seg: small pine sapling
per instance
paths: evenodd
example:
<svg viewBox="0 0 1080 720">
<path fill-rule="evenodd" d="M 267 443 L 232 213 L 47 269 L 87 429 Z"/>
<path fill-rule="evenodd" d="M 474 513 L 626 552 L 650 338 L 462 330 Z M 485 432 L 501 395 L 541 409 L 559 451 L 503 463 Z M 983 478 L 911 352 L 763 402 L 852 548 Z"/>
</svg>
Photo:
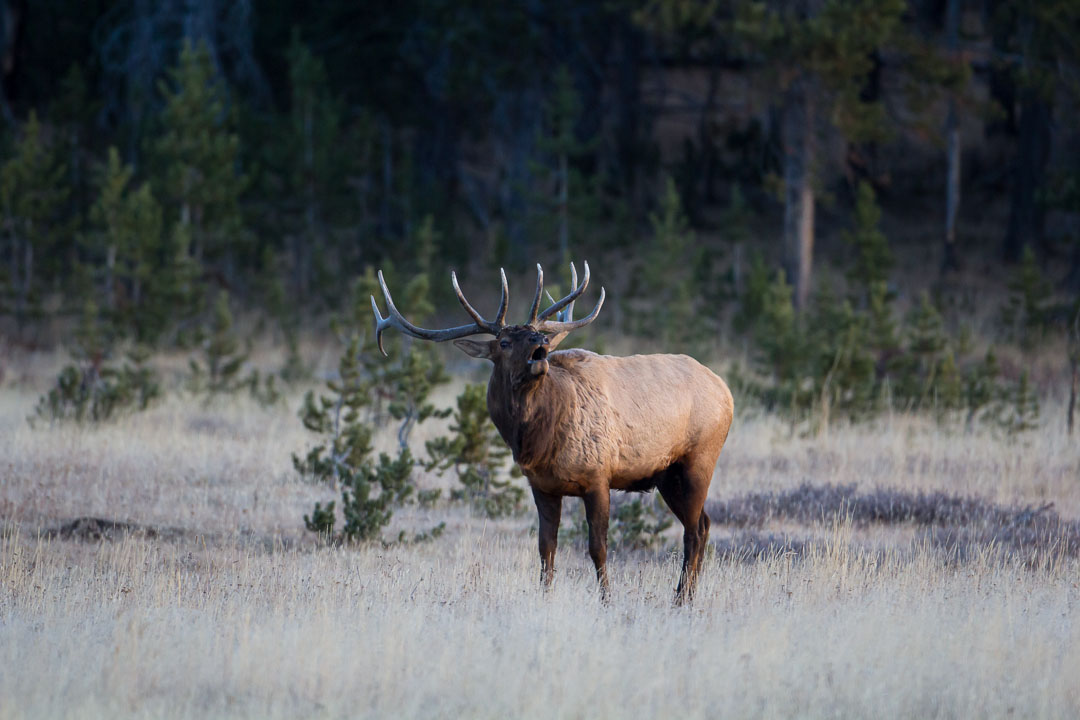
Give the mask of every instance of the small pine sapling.
<svg viewBox="0 0 1080 720">
<path fill-rule="evenodd" d="M 669 176 L 666 180 L 658 211 L 649 215 L 652 232 L 651 246 L 640 272 L 644 294 L 654 301 L 651 311 L 640 315 L 646 322 L 639 332 L 663 339 L 666 345 L 702 350 L 711 336 L 706 319 L 695 312 L 700 290 L 695 268 L 702 266 L 694 251 L 697 246 L 694 232 L 690 229 L 675 182 Z"/>
<path fill-rule="evenodd" d="M 362 421 L 361 412 L 371 404 L 370 383 L 364 378 L 359 358 L 361 340 L 355 337 L 340 359 L 338 377 L 327 382 L 329 394 L 316 397 L 314 391 L 309 391 L 305 396 L 300 414 L 301 420 L 306 429 L 322 438 L 322 442 L 311 449 L 303 459 L 293 454 L 293 466 L 302 476 L 330 484 L 335 488 L 340 487 L 349 473 L 363 464 L 372 451 L 370 426 Z"/>
<path fill-rule="evenodd" d="M 753 330 L 762 314 L 772 280 L 772 276 L 769 267 L 764 258 L 759 252 L 754 252 L 751 257 L 743 288 L 739 294 L 739 307 L 733 319 L 735 330 L 740 333 L 745 333 Z"/>
<path fill-rule="evenodd" d="M 349 542 L 376 540 L 392 517 L 394 510 L 410 502 L 416 493 L 412 470 L 418 465 L 407 444 L 402 444 L 396 457 L 381 453 L 376 463 L 372 460 L 373 446 L 369 411 L 377 388 L 368 375 L 361 357 L 364 345 L 359 336 L 354 336 L 340 359 L 338 377 L 327 382 L 328 393 L 317 398 L 310 390 L 305 397 L 300 416 L 305 427 L 322 439 L 303 457 L 293 455 L 293 467 L 304 477 L 328 484 L 341 491 L 341 510 L 344 521 L 338 539 Z M 412 426 L 440 413 L 425 400 L 431 386 L 425 383 L 441 377 L 430 364 L 417 363 L 411 366 L 415 371 L 399 379 L 398 393 L 403 396 L 401 414 Z M 329 538 L 334 536 L 336 505 L 332 502 L 324 506 L 317 503 L 311 515 L 304 518 L 306 528 Z M 433 505 L 440 493 L 436 490 L 420 494 L 420 503 L 426 506 Z M 422 534 L 426 540 L 441 533 L 441 527 Z"/>
<path fill-rule="evenodd" d="M 1022 433 L 1037 429 L 1039 425 L 1040 406 L 1037 394 L 1032 387 L 1028 371 L 1024 369 L 1015 385 L 1007 392 L 1006 401 L 1002 406 L 998 419 L 998 424 L 1000 428 L 1010 435 Z"/>
<path fill-rule="evenodd" d="M 250 343 L 244 343 L 243 349 L 237 337 L 227 291 L 221 291 L 216 300 L 210 321 L 204 330 L 204 338 L 201 344 L 202 360 L 189 359 L 190 374 L 188 382 L 189 389 L 194 393 L 204 395 L 207 403 L 223 395 L 230 395 L 246 389 L 252 398 L 265 406 L 276 404 L 281 398 L 273 375 L 262 375 L 254 368 L 246 375 L 241 374 L 250 354 Z"/>
<path fill-rule="evenodd" d="M 663 533 L 673 525 L 673 516 L 654 494 L 632 498 L 622 495 L 612 497 L 609 525 L 609 540 L 611 547 L 629 551 L 642 550 L 654 550 L 662 547 L 664 540 Z M 588 539 L 588 527 L 582 502 L 575 502 L 567 520 L 560 528 L 559 542 L 584 545 Z"/>
<path fill-rule="evenodd" d="M 83 317 L 76 335 L 76 344 L 73 350 L 75 362 L 63 368 L 54 387 L 39 399 L 31 425 L 37 419 L 50 421 L 101 422 L 128 413 L 145 410 L 162 395 L 155 371 L 146 365 L 147 354 L 136 349 L 128 353 L 128 361 L 119 367 L 108 364 L 112 344 L 109 330 L 102 324 L 96 304 L 91 300 L 85 304 Z"/>
<path fill-rule="evenodd" d="M 457 399 L 450 436 L 440 437 L 426 443 L 429 460 L 425 465 L 428 470 L 436 470 L 440 475 L 453 468 L 463 488 L 452 492 L 452 498 L 468 501 L 475 508 L 493 518 L 518 513 L 526 491 L 511 480 L 499 478 L 506 459 L 510 454 L 490 419 L 486 403 L 486 391 L 483 385 L 469 384 Z"/>
<path fill-rule="evenodd" d="M 941 315 L 932 302 L 928 293 L 922 292 L 918 306 L 912 310 L 908 319 L 906 351 L 901 359 L 897 384 L 897 396 L 911 408 L 921 408 L 931 401 L 935 393 L 939 369 L 948 345 L 948 340 Z"/>
<path fill-rule="evenodd" d="M 976 420 L 985 415 L 1002 398 L 998 380 L 1001 372 L 993 348 L 989 348 L 982 361 L 973 365 L 968 372 L 965 381 L 965 403 L 967 410 L 965 421 L 965 425 L 970 431 Z"/>
<path fill-rule="evenodd" d="M 237 338 L 227 292 L 223 291 L 218 294 L 214 305 L 211 318 L 205 330 L 205 338 L 201 344 L 202 362 L 192 359 L 188 360 L 191 374 L 189 385 L 194 392 L 204 394 L 211 398 L 221 394 L 232 394 L 243 386 L 243 378 L 239 375 L 249 355 L 247 349 L 242 350 Z"/>
<path fill-rule="evenodd" d="M 1025 246 L 1020 265 L 1015 274 L 1008 283 L 1009 295 L 1002 312 L 1003 322 L 1009 334 L 1026 350 L 1031 350 L 1044 339 L 1050 326 L 1053 313 L 1051 306 L 1051 284 L 1040 269 L 1034 252 L 1030 246 Z"/>
<path fill-rule="evenodd" d="M 874 283 L 886 283 L 893 264 L 893 257 L 886 237 L 879 227 L 882 212 L 876 202 L 875 194 L 870 184 L 864 180 L 858 184 L 853 228 L 842 233 L 843 240 L 854 249 L 854 260 L 848 272 L 848 280 L 851 287 L 857 290 L 855 297 L 860 305 L 866 303 Z"/>
<path fill-rule="evenodd" d="M 427 345 L 413 346 L 404 358 L 400 367 L 394 369 L 390 377 L 392 384 L 390 389 L 392 396 L 388 409 L 391 416 L 400 423 L 397 434 L 398 443 L 402 449 L 407 448 L 411 433 L 417 425 L 432 417 L 445 418 L 453 411 L 448 408 L 439 410 L 428 399 L 432 390 L 438 385 L 447 383 L 450 379 L 432 347 Z"/>
</svg>

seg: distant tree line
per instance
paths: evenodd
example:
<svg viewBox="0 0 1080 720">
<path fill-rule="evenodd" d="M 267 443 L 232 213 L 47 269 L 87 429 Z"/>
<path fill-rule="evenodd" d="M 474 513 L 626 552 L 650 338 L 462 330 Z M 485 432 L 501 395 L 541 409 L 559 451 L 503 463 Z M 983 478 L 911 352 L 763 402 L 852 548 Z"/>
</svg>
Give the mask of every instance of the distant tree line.
<svg viewBox="0 0 1080 720">
<path fill-rule="evenodd" d="M 1029 248 L 1064 288 L 1080 288 L 1080 169 L 1076 115 L 1080 69 L 1080 0 L 790 0 L 606 0 L 488 3 L 423 0 L 389 3 L 192 0 L 1 0 L 0 9 L 3 138 L 0 162 L 0 317 L 25 339 L 42 317 L 80 317 L 88 301 L 123 335 L 150 344 L 184 343 L 205 320 L 219 290 L 295 329 L 299 306 L 310 315 L 337 311 L 363 269 L 378 264 L 412 276 L 477 259 L 523 272 L 535 261 L 553 262 L 613 250 L 635 261 L 630 286 L 683 311 L 716 308 L 725 297 L 743 297 L 749 258 L 757 253 L 784 269 L 796 311 L 811 307 L 815 258 L 844 267 L 846 244 L 814 249 L 823 198 L 829 214 L 854 217 L 861 181 L 886 205 L 931 207 L 939 231 L 926 239 L 928 272 L 954 273 L 971 253 L 1016 264 Z M 1000 229 L 965 231 L 964 218 L 979 216 L 975 204 L 1009 206 Z M 643 332 L 659 327 L 629 301 L 624 316 Z M 760 238 L 773 217 L 779 243 Z"/>
</svg>

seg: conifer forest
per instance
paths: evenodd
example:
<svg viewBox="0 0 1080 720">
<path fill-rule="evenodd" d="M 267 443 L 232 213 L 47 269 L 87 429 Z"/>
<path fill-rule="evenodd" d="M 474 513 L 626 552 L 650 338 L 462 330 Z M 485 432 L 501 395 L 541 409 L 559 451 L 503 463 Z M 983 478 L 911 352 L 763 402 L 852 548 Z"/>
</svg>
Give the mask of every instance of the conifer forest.
<svg viewBox="0 0 1080 720">
<path fill-rule="evenodd" d="M 1080 707 L 1080 0 L 422 0 L 302 3 L 283 0 L 0 0 L 0 720 L 47 717 L 1078 717 Z M 534 435 L 576 448 L 570 424 L 499 426 L 496 345 L 443 342 L 468 323 L 527 323 L 527 320 L 557 345 L 615 357 L 671 353 L 724 379 L 735 415 L 703 501 L 703 558 L 693 597 L 681 593 L 693 542 L 681 502 L 664 480 L 612 493 L 600 561 L 591 490 L 558 499 L 554 530 L 523 448 Z M 658 411 L 683 396 L 637 379 L 634 424 L 651 438 L 668 431 Z M 550 372 L 543 348 L 529 359 L 529 372 Z M 658 467 L 685 473 L 675 449 Z"/>
</svg>

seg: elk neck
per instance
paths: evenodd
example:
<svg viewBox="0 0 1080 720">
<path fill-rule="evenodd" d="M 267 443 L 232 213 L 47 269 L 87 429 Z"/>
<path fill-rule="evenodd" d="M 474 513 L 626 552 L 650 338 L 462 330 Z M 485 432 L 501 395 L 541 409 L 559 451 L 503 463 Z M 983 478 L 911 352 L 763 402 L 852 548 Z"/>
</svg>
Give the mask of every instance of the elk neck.
<svg viewBox="0 0 1080 720">
<path fill-rule="evenodd" d="M 509 446 L 517 463 L 526 472 L 550 460 L 557 449 L 557 431 L 570 416 L 574 395 L 571 379 L 566 371 L 552 363 L 549 372 L 539 381 L 515 388 L 511 378 L 506 374 L 497 372 L 492 375 L 488 390 L 489 413 L 500 434 Z"/>
</svg>

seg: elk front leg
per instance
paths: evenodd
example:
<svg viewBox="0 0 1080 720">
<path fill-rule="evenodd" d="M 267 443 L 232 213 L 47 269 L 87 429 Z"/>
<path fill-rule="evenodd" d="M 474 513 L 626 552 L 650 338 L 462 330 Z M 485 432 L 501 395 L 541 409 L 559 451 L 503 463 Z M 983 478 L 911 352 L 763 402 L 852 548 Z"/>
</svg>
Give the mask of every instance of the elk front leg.
<svg viewBox="0 0 1080 720">
<path fill-rule="evenodd" d="M 584 496 L 584 501 L 589 532 L 589 551 L 595 567 L 602 598 L 607 598 L 609 586 L 606 568 L 606 558 L 608 534 L 610 493 L 609 488 L 605 487 L 601 490 L 596 490 Z"/>
<path fill-rule="evenodd" d="M 533 488 L 533 494 L 539 517 L 539 529 L 538 533 L 539 551 L 541 563 L 541 585 L 545 590 L 550 588 L 554 578 L 554 563 L 557 545 L 563 497 L 546 493 Z"/>
</svg>

